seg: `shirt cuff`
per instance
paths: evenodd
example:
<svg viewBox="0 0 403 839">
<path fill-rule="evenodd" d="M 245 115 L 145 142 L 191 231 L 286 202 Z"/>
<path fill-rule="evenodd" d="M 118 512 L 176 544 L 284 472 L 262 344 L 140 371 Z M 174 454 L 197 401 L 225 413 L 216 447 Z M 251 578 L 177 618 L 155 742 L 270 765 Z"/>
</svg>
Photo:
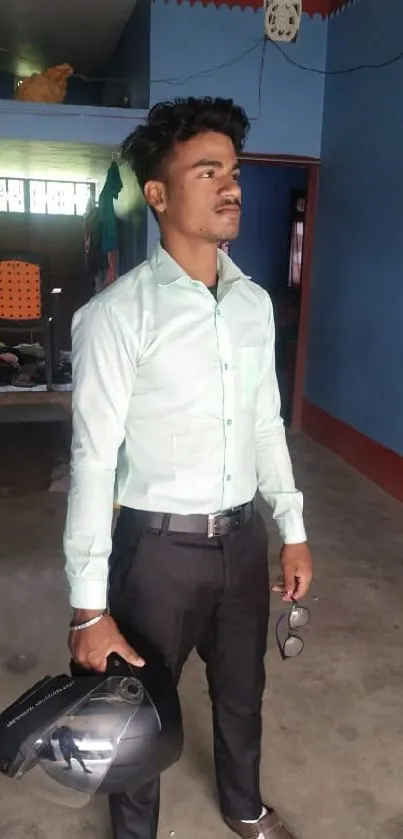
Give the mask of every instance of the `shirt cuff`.
<svg viewBox="0 0 403 839">
<path fill-rule="evenodd" d="M 70 604 L 73 609 L 94 610 L 105 610 L 107 607 L 107 591 L 108 585 L 107 580 L 99 580 L 91 581 L 77 578 L 69 581 L 70 589 Z"/>
<path fill-rule="evenodd" d="M 299 544 L 307 542 L 307 535 L 304 524 L 302 513 L 295 511 L 290 511 L 290 512 L 281 516 L 276 519 L 276 523 L 281 537 L 284 544 Z"/>
</svg>

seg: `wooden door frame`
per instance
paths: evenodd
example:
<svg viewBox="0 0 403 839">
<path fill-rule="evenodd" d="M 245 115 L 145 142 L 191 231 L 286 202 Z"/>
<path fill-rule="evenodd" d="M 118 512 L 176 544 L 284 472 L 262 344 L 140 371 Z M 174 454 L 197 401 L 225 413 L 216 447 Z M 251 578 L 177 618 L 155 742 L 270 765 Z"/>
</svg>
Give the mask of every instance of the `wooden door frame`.
<svg viewBox="0 0 403 839">
<path fill-rule="evenodd" d="M 300 430 L 302 425 L 302 415 L 307 354 L 311 288 L 311 281 L 314 253 L 314 242 L 315 224 L 319 179 L 320 160 L 316 158 L 281 155 L 274 155 L 255 153 L 242 153 L 241 162 L 261 163 L 273 166 L 297 167 L 306 169 L 308 174 L 306 215 L 301 274 L 301 302 L 297 344 L 296 361 L 292 402 L 292 410 L 290 426 L 292 430 Z"/>
</svg>

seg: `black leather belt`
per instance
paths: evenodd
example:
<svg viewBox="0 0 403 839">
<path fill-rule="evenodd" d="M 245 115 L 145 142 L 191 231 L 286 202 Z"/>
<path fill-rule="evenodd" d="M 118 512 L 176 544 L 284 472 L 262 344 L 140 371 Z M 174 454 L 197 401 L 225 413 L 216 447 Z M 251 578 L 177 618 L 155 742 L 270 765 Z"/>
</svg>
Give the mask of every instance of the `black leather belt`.
<svg viewBox="0 0 403 839">
<path fill-rule="evenodd" d="M 215 514 L 206 515 L 200 514 L 185 515 L 148 512 L 142 513 L 146 527 L 159 532 L 199 534 L 210 538 L 224 536 L 240 528 L 253 517 L 256 503 L 252 501 L 243 505 Z"/>
</svg>

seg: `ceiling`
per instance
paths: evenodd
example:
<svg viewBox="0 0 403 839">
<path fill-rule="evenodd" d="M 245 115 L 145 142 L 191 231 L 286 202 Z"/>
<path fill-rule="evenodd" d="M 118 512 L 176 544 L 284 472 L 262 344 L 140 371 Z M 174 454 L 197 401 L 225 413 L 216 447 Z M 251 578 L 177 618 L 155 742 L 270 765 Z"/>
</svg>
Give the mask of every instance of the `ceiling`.
<svg viewBox="0 0 403 839">
<path fill-rule="evenodd" d="M 85 181 L 89 180 L 98 182 L 102 188 L 112 157 L 112 149 L 108 147 L 69 143 L 58 143 L 10 140 L 0 140 L 0 177 L 39 178 L 37 179 Z"/>
<path fill-rule="evenodd" d="M 78 71 L 85 72 L 94 70 L 110 58 L 115 48 L 120 35 L 136 4 L 136 0 L 65 0 L 61 2 L 54 0 L 0 0 L 0 50 L 2 54 L 2 67 L 18 75 L 25 75 L 35 70 L 41 71 L 49 65 L 68 62 Z"/>
</svg>

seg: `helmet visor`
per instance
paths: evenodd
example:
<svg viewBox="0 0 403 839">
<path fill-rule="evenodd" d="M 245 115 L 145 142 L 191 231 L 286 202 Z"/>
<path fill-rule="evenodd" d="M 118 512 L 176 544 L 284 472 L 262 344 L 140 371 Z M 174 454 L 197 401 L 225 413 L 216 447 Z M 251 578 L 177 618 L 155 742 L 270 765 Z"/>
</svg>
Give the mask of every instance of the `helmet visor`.
<svg viewBox="0 0 403 839">
<path fill-rule="evenodd" d="M 111 677 L 96 688 L 64 716 L 59 718 L 35 743 L 19 772 L 22 785 L 49 800 L 72 807 L 81 807 L 87 804 L 91 796 L 102 790 L 102 785 L 117 756 L 118 749 L 128 727 L 141 706 L 148 707 L 153 720 L 153 726 L 158 725 L 155 709 L 141 683 L 134 677 Z"/>
</svg>

